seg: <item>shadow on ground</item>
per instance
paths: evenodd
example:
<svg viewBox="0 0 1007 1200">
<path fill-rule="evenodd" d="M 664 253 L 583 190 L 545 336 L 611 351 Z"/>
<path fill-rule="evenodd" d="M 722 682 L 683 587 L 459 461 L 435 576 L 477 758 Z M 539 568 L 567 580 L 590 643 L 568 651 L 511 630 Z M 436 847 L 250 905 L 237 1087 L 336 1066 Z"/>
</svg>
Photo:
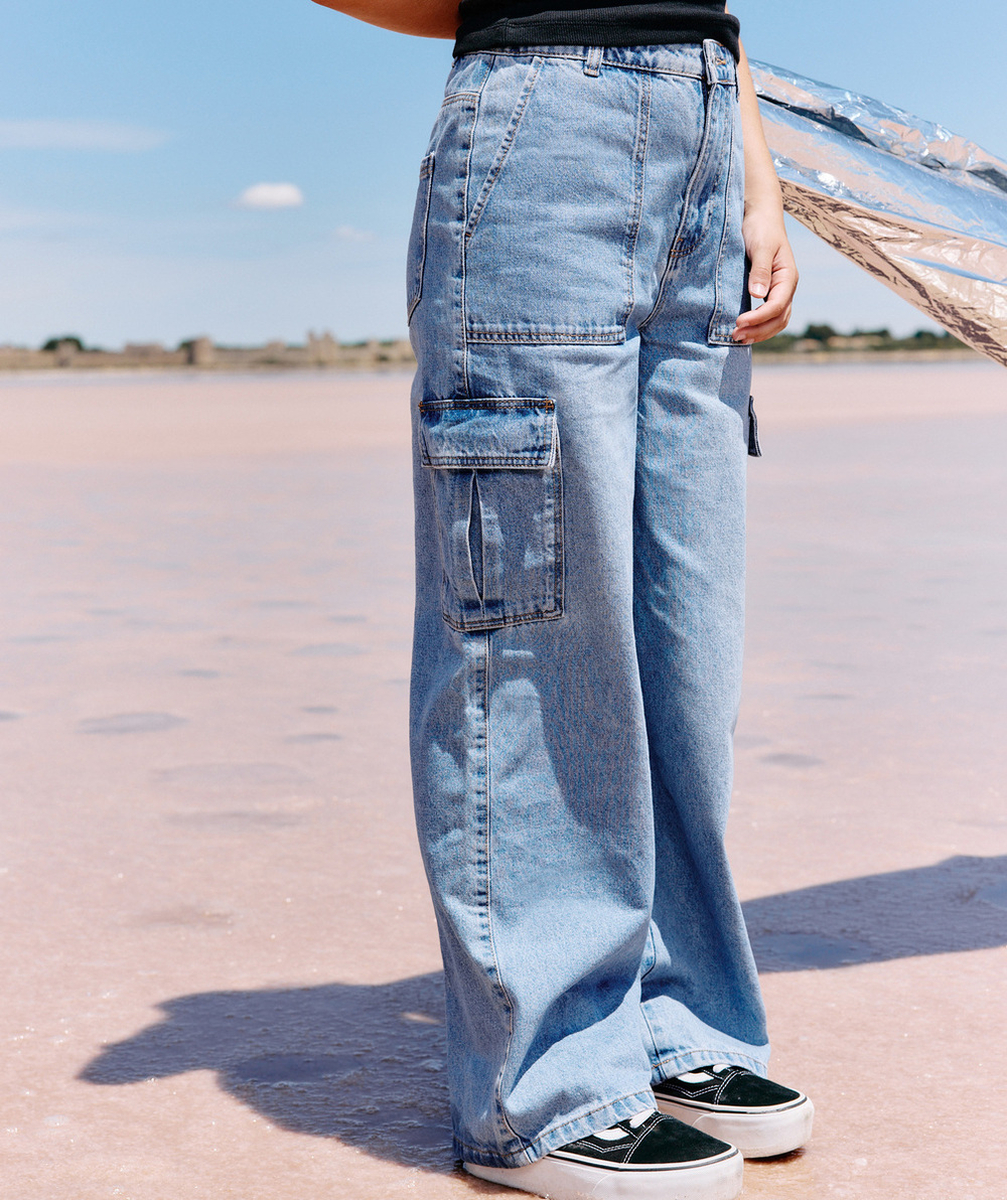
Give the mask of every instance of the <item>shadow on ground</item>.
<svg viewBox="0 0 1007 1200">
<path fill-rule="evenodd" d="M 847 966 L 901 958 L 1007 946 L 1007 855 L 987 858 L 958 856 L 930 866 L 845 880 L 756 899 L 744 904 L 744 913 L 761 973 Z"/>
<path fill-rule="evenodd" d="M 374 1156 L 428 1169 L 446 1171 L 452 1167 L 444 1061 L 442 976 L 438 973 L 377 985 L 334 984 L 303 988 L 203 993 L 164 1002 L 164 1020 L 126 1041 L 109 1046 L 81 1072 L 81 1079 L 94 1084 L 121 1085 L 198 1070 L 217 1071 L 222 1088 L 279 1126 L 300 1133 L 337 1138 Z M 744 906 L 762 971 L 785 971 L 835 967 L 902 957 L 986 948 L 1007 944 L 1007 856 L 992 858 L 953 858 L 933 866 L 833 883 L 754 900 Z"/>
<path fill-rule="evenodd" d="M 451 1170 L 452 1161 L 444 1063 L 442 976 L 438 973 L 377 985 L 332 984 L 314 987 L 202 993 L 170 1000 L 160 1006 L 165 1018 L 124 1042 L 110 1045 L 82 1071 L 80 1078 L 94 1084 L 119 1085 L 200 1070 L 216 1070 L 223 1089 L 277 1125 L 295 1132 L 340 1139 L 375 1156 L 433 1170 Z"/>
</svg>

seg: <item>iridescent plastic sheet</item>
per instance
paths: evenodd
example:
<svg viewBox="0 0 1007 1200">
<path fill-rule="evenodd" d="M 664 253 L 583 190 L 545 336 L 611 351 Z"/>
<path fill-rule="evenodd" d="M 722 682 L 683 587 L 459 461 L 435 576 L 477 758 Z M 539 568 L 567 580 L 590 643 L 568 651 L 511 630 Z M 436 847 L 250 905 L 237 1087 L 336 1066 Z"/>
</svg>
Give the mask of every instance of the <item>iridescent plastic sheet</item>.
<svg viewBox="0 0 1007 1200">
<path fill-rule="evenodd" d="M 818 235 L 967 344 L 1007 366 L 1007 164 L 950 131 L 875 100 L 758 63 L 751 64 L 770 147 L 782 182 L 787 211 Z"/>
</svg>

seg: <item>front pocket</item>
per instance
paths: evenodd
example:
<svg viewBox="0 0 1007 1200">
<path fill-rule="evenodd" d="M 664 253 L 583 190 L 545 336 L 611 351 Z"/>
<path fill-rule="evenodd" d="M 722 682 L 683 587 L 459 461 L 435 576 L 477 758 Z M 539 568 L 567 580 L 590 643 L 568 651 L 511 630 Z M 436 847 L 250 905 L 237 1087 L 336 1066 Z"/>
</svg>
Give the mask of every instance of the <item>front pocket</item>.
<svg viewBox="0 0 1007 1200">
<path fill-rule="evenodd" d="M 435 156 L 432 152 L 422 160 L 412 228 L 407 259 L 407 324 L 411 319 L 414 311 L 421 297 L 427 246 L 427 234 L 435 161 Z"/>
<path fill-rule="evenodd" d="M 466 338 L 471 343 L 620 344 L 626 340 L 626 326 L 633 303 L 633 259 L 642 193 L 643 112 L 647 83 L 629 72 L 615 71 L 601 79 L 585 76 L 582 63 L 550 58 L 541 61 L 501 55 L 483 90 L 473 138 L 470 207 L 464 235 L 464 317 Z"/>
<path fill-rule="evenodd" d="M 425 401 L 420 406 L 420 459 L 431 472 L 443 572 L 442 609 L 445 621 L 456 630 L 472 632 L 556 618 L 562 615 L 562 484 L 558 436 L 553 402 L 542 398 L 486 398 Z"/>
</svg>

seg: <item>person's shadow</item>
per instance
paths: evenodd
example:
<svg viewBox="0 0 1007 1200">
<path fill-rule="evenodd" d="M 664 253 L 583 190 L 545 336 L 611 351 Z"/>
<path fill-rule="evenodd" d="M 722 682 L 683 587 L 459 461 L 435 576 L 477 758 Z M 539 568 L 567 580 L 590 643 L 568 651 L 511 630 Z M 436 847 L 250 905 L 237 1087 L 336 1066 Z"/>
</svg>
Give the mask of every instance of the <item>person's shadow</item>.
<svg viewBox="0 0 1007 1200">
<path fill-rule="evenodd" d="M 107 1046 L 80 1074 L 92 1084 L 117 1085 L 199 1070 L 214 1070 L 223 1089 L 279 1126 L 296 1132 L 340 1139 L 372 1155 L 429 1170 L 450 1171 L 452 1164 L 444 1062 L 442 977 L 436 973 L 378 985 L 331 984 L 313 987 L 201 993 L 165 1001 L 163 1020 L 125 1041 Z M 904 957 L 989 948 L 1007 944 L 1007 856 L 991 858 L 956 857 L 932 866 L 832 883 L 750 901 L 744 906 L 761 971 L 837 968 Z"/>
<path fill-rule="evenodd" d="M 450 1170 L 452 1164 L 444 1056 L 442 975 L 437 973 L 376 985 L 331 984 L 311 987 L 209 992 L 171 999 L 160 1005 L 165 1018 L 125 1041 L 107 1046 L 79 1075 L 93 1084 L 117 1085 L 208 1069 L 216 1072 L 221 1088 L 280 1127 L 299 1133 L 338 1138 L 375 1156 L 434 1170 Z"/>
<path fill-rule="evenodd" d="M 997 947 L 1007 944 L 1007 856 L 985 858 L 957 856 L 931 866 L 850 879 L 756 899 L 744 904 L 745 916 L 759 968 L 762 973 L 851 966 L 862 963 Z"/>
</svg>

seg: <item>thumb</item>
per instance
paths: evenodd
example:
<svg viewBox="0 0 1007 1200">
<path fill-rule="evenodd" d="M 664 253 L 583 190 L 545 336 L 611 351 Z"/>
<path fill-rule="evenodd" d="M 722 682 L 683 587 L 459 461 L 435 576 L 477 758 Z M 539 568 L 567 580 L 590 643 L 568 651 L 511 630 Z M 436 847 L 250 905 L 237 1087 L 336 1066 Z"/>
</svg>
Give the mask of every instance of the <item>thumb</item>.
<svg viewBox="0 0 1007 1200">
<path fill-rule="evenodd" d="M 756 246 L 751 249 L 750 254 L 749 292 L 754 298 L 763 299 L 768 295 L 772 280 L 772 274 L 773 260 L 771 251 L 767 247 Z"/>
</svg>

